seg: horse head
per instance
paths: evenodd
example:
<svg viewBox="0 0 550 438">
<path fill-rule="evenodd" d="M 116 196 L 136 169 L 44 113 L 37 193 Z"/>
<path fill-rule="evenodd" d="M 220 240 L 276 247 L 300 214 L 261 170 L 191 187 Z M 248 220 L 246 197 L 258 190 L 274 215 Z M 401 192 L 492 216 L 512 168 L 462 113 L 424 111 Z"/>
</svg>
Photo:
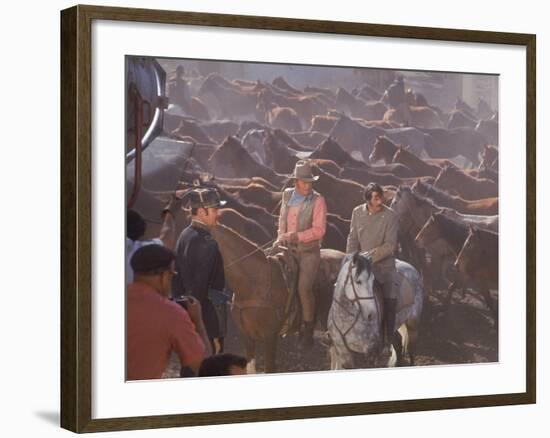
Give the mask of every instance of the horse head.
<svg viewBox="0 0 550 438">
<path fill-rule="evenodd" d="M 335 286 L 333 303 L 329 314 L 328 329 L 335 349 L 343 368 L 355 368 L 372 366 L 375 362 L 381 346 L 381 321 L 380 304 L 374 292 L 374 277 L 370 260 L 364 255 L 356 253 L 346 256 L 343 260 Z"/>
</svg>

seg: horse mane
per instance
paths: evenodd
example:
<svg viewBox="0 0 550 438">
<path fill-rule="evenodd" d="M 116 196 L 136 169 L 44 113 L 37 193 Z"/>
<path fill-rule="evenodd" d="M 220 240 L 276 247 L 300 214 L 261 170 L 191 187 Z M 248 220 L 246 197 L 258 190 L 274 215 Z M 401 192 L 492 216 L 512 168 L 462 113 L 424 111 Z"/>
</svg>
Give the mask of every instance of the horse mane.
<svg viewBox="0 0 550 438">
<path fill-rule="evenodd" d="M 356 160 L 345 150 L 342 147 L 334 138 L 329 135 L 325 140 L 320 143 L 310 156 L 310 158 L 320 158 L 319 155 L 325 153 L 329 156 L 333 156 L 332 160 L 340 167 L 346 163 L 361 163 Z"/>
<path fill-rule="evenodd" d="M 424 196 L 414 192 L 410 186 L 402 185 L 400 185 L 397 190 L 396 195 L 401 192 L 405 192 L 409 194 L 415 198 L 415 199 L 421 203 L 424 203 L 429 205 L 429 206 L 438 210 L 442 210 L 443 208 L 435 203 L 431 198 Z"/>
<path fill-rule="evenodd" d="M 443 199 L 443 202 L 451 202 L 454 200 L 461 198 L 458 196 L 451 195 L 444 190 L 434 186 L 435 185 L 428 184 L 420 180 L 419 180 L 414 184 L 419 188 L 419 192 L 420 193 L 416 192 L 417 195 L 432 199 L 436 203 L 441 199 Z M 411 188 L 414 191 L 415 190 Z"/>
<path fill-rule="evenodd" d="M 313 163 L 311 167 L 317 171 L 318 176 L 320 176 L 318 183 L 320 183 L 322 179 L 328 180 L 330 184 L 342 183 L 351 184 L 359 188 L 363 189 L 364 187 L 359 183 L 355 181 L 334 176 L 330 173 L 326 172 L 319 166 Z"/>
<path fill-rule="evenodd" d="M 493 183 L 493 181 L 487 178 L 477 178 L 467 174 L 457 167 L 453 166 L 445 165 L 441 170 L 437 176 L 436 180 L 440 178 L 440 176 L 446 173 L 453 173 L 457 175 L 461 178 L 475 184 L 481 182 L 489 182 Z"/>
<path fill-rule="evenodd" d="M 243 209 L 257 209 L 261 210 L 266 214 L 270 214 L 266 209 L 262 207 L 255 204 L 249 203 L 242 200 L 236 196 L 226 190 L 221 186 L 217 184 L 210 182 L 210 185 L 215 188 L 216 188 L 220 195 L 221 199 L 226 201 L 231 202 L 235 204 L 239 207 Z M 234 208 L 229 206 L 227 207 L 236 210 L 238 210 Z"/>
<path fill-rule="evenodd" d="M 441 235 L 451 243 L 460 248 L 463 244 L 467 237 L 469 232 L 469 228 L 467 225 L 447 216 L 446 216 L 444 212 L 436 213 L 432 215 L 434 219 L 441 231 Z M 457 231 L 459 232 L 457 236 Z"/>
<path fill-rule="evenodd" d="M 494 244 L 498 245 L 499 234 L 492 231 L 473 226 L 469 228 L 466 241 L 464 242 L 463 249 L 465 248 L 467 244 L 472 245 L 476 245 L 472 241 L 471 237 L 473 237 L 480 242 L 479 245 L 480 250 L 484 253 L 490 252 L 494 247 L 490 244 Z M 457 256 L 460 257 L 462 252 Z M 498 248 L 497 250 L 497 256 L 498 254 Z"/>
<path fill-rule="evenodd" d="M 382 140 L 383 140 L 396 148 L 398 148 L 398 145 L 391 140 L 387 135 L 382 135 L 378 137 Z"/>
<path fill-rule="evenodd" d="M 371 275 L 372 268 L 371 264 L 369 260 L 366 256 L 357 252 L 353 254 L 353 263 L 356 267 L 355 278 L 356 281 L 362 273 L 366 271 L 367 275 Z"/>
<path fill-rule="evenodd" d="M 289 135 L 283 130 L 279 128 L 275 128 L 270 133 L 268 129 L 269 134 L 273 136 L 278 143 L 281 139 L 287 142 L 291 145 L 301 148 L 308 149 L 293 138 Z"/>
<path fill-rule="evenodd" d="M 404 147 L 400 145 L 398 145 L 396 150 L 392 158 L 392 162 L 395 162 L 396 158 L 398 155 L 402 155 L 408 157 L 409 157 L 416 161 L 422 162 L 425 164 L 427 164 L 420 158 L 413 153 L 408 150 Z"/>
<path fill-rule="evenodd" d="M 488 229 L 480 228 L 476 226 L 472 226 L 471 228 L 474 232 L 475 233 L 482 238 L 487 239 L 485 238 L 496 239 L 498 240 L 499 236 L 499 233 Z"/>
</svg>

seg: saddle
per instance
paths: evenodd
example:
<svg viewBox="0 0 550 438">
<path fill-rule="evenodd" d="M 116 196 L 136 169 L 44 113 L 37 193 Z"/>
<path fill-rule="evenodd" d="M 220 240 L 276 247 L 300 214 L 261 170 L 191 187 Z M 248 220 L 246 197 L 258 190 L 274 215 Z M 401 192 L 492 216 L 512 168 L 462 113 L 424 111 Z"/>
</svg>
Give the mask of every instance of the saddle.
<svg viewBox="0 0 550 438">
<path fill-rule="evenodd" d="M 302 314 L 300 301 L 298 295 L 297 287 L 298 273 L 298 264 L 292 250 L 280 244 L 276 244 L 265 250 L 266 257 L 278 265 L 280 269 L 285 282 L 288 294 L 284 310 L 284 321 L 280 333 L 283 337 L 290 333 L 299 332 L 302 321 Z"/>
</svg>

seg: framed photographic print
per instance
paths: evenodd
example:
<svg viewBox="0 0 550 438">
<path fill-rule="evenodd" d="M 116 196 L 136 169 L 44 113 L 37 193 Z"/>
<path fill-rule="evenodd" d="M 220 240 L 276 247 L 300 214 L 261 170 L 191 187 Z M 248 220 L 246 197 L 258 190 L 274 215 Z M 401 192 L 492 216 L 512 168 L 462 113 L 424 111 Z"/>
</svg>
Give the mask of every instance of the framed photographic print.
<svg viewBox="0 0 550 438">
<path fill-rule="evenodd" d="M 536 399 L 535 302 L 535 35 L 87 6 L 76 6 L 61 12 L 62 219 L 61 426 L 77 432 L 137 429 L 534 403 Z"/>
</svg>

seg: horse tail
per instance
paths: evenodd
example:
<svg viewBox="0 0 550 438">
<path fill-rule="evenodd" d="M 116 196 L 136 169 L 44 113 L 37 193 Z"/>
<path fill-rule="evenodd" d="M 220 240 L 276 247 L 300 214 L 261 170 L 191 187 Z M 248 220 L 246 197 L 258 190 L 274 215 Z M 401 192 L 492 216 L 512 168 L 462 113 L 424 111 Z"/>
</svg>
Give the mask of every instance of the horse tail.
<svg viewBox="0 0 550 438">
<path fill-rule="evenodd" d="M 402 352 L 403 356 L 407 355 L 409 351 L 409 344 L 410 338 L 409 333 L 409 329 L 406 323 L 405 323 L 399 328 L 399 332 L 401 336 L 402 340 Z"/>
</svg>

